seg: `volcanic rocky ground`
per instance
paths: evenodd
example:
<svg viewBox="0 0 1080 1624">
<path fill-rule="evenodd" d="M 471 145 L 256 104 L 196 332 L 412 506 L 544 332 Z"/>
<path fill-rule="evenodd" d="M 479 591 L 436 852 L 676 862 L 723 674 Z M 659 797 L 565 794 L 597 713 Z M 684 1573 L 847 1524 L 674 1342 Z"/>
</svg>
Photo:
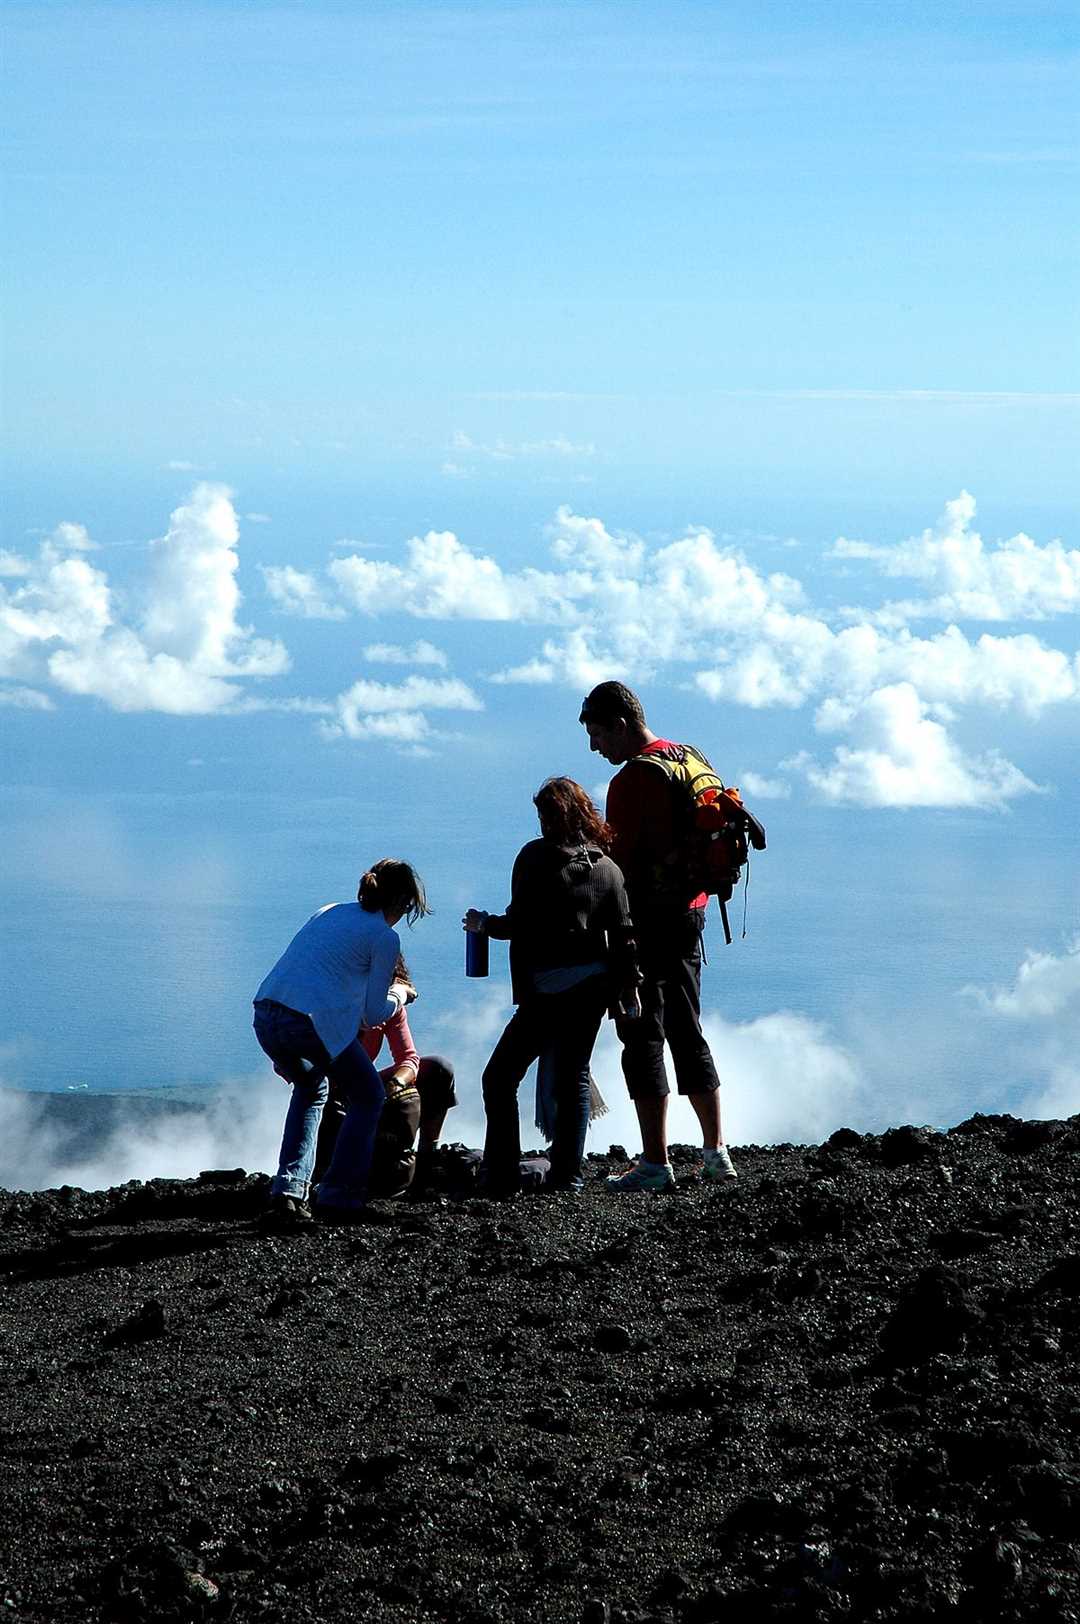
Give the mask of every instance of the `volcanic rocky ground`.
<svg viewBox="0 0 1080 1624">
<path fill-rule="evenodd" d="M 613 1161 L 594 1157 L 584 1197 L 528 1195 L 506 1203 L 450 1194 L 374 1209 L 364 1227 L 265 1237 L 256 1226 L 266 1180 L 227 1172 L 112 1189 L 1 1195 L 0 1607 L 14 1621 L 444 1621 L 459 1624 L 506 1620 L 747 1624 L 770 1620 L 1064 1621 L 1080 1618 L 1080 1307 L 1080 1117 L 1060 1124 L 977 1116 L 944 1134 L 908 1127 L 869 1137 L 842 1129 L 821 1147 L 749 1147 L 736 1152 L 737 1185 L 703 1185 L 690 1151 L 676 1153 L 679 1188 L 672 1195 L 611 1197 L 599 1182 Z"/>
</svg>

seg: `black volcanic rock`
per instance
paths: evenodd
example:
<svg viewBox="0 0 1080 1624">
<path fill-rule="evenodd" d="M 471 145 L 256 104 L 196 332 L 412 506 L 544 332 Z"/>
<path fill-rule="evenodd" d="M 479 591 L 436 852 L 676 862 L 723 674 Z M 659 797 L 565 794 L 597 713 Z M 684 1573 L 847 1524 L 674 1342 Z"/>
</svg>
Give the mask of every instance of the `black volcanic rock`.
<svg viewBox="0 0 1080 1624">
<path fill-rule="evenodd" d="M 267 1182 L 235 1168 L 99 1192 L 0 1193 L 0 1536 L 6 1555 L 0 1603 L 16 1624 L 165 1624 L 175 1620 L 374 1624 L 758 1624 L 770 1620 L 954 1620 L 956 1624 L 1065 1624 L 1080 1617 L 1080 1392 L 1080 1126 L 977 1116 L 947 1134 L 907 1127 L 877 1137 L 840 1129 L 823 1147 L 742 1147 L 737 1185 L 706 1186 L 690 1150 L 678 1150 L 676 1195 L 610 1195 L 601 1181 L 626 1158 L 594 1156 L 582 1199 L 491 1201 L 459 1186 L 465 1159 L 437 1158 L 427 1200 L 375 1207 L 367 1226 L 267 1236 L 256 1227 Z"/>
</svg>

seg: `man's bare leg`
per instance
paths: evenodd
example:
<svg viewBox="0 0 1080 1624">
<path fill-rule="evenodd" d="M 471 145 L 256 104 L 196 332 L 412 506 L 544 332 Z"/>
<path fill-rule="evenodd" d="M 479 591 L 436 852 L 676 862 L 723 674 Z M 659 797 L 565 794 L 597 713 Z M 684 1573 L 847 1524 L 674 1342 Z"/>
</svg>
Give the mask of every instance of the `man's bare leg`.
<svg viewBox="0 0 1080 1624">
<path fill-rule="evenodd" d="M 715 1150 L 723 1143 L 719 1102 L 719 1089 L 701 1093 L 687 1095 L 697 1117 L 702 1131 L 704 1150 Z"/>
<path fill-rule="evenodd" d="M 648 1097 L 638 1098 L 634 1102 L 642 1137 L 642 1155 L 644 1160 L 659 1166 L 664 1166 L 668 1159 L 667 1134 L 667 1118 L 668 1096 Z"/>
</svg>

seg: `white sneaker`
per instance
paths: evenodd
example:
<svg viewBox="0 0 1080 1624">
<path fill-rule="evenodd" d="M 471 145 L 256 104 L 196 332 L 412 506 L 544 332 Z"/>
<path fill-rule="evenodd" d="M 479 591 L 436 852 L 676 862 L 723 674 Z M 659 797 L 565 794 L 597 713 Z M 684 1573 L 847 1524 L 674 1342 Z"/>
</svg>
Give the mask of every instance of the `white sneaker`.
<svg viewBox="0 0 1080 1624">
<path fill-rule="evenodd" d="M 706 1180 L 718 1182 L 727 1182 L 737 1179 L 738 1175 L 733 1165 L 726 1146 L 722 1145 L 717 1149 L 704 1151 L 703 1175 Z"/>
<path fill-rule="evenodd" d="M 671 1163 L 655 1164 L 641 1160 L 621 1175 L 613 1175 L 606 1177 L 606 1186 L 609 1190 L 623 1192 L 646 1191 L 659 1191 L 673 1188 L 676 1183 Z"/>
</svg>

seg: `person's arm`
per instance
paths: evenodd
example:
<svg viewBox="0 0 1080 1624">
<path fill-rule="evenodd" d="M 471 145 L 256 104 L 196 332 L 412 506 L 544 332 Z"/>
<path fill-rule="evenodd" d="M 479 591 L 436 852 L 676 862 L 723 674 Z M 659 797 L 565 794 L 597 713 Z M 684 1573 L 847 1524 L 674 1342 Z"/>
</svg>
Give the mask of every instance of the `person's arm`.
<svg viewBox="0 0 1080 1624">
<path fill-rule="evenodd" d="M 621 871 L 610 859 L 607 865 L 610 883 L 604 897 L 604 904 L 601 916 L 606 933 L 612 977 L 618 990 L 618 1002 L 624 1006 L 636 999 L 637 990 L 643 978 L 638 962 L 636 939 Z"/>
<path fill-rule="evenodd" d="M 396 932 L 388 928 L 378 938 L 372 952 L 368 973 L 365 1002 L 362 1014 L 363 1024 L 371 1027 L 383 1025 L 404 1006 L 400 998 L 388 996 L 400 950 L 400 942 Z"/>
<path fill-rule="evenodd" d="M 380 1072 L 385 1081 L 396 1081 L 408 1087 L 415 1084 L 419 1069 L 419 1058 L 409 1027 L 406 1011 L 402 1009 L 386 1023 L 385 1034 L 391 1053 L 393 1064 Z"/>
</svg>

